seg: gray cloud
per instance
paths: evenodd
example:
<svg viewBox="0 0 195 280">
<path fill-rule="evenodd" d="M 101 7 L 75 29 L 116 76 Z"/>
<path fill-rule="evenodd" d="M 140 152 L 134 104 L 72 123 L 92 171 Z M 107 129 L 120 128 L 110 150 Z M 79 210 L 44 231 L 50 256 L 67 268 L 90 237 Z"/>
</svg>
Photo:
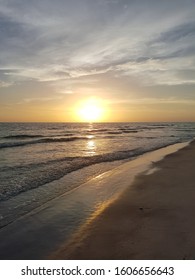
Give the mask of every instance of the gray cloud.
<svg viewBox="0 0 195 280">
<path fill-rule="evenodd" d="M 1 85 L 11 85 L 15 83 L 28 81 L 47 82 L 49 86 L 57 91 L 71 93 L 75 87 L 75 79 L 80 79 L 80 83 L 89 83 L 89 77 L 98 85 L 103 79 L 103 73 L 108 77 L 111 88 L 114 80 L 121 84 L 129 78 L 129 84 L 136 83 L 149 86 L 154 85 L 194 84 L 195 79 L 191 73 L 195 68 L 194 44 L 195 26 L 193 19 L 193 13 L 195 6 L 195 2 L 191 0 L 162 1 L 150 0 L 145 1 L 125 0 L 103 0 L 93 1 L 87 0 L 57 1 L 45 0 L 41 1 L 7 0 L 0 0 L 0 34 L 1 38 L 0 53 L 0 75 Z"/>
<path fill-rule="evenodd" d="M 159 38 L 159 41 L 165 42 L 169 44 L 170 43 L 172 43 L 176 41 L 178 42 L 180 40 L 193 39 L 195 35 L 195 22 L 188 22 L 174 28 L 168 31 L 163 33 Z"/>
</svg>

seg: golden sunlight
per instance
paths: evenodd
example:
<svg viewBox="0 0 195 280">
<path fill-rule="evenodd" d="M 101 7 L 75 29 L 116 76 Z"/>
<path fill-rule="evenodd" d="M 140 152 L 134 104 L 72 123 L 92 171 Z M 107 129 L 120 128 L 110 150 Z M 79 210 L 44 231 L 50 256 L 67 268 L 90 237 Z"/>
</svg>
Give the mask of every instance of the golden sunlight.
<svg viewBox="0 0 195 280">
<path fill-rule="evenodd" d="M 76 110 L 77 110 L 77 114 L 79 118 L 80 121 L 89 122 L 96 122 L 101 121 L 101 120 L 103 116 L 103 108 L 99 100 L 95 99 L 90 99 L 81 103 Z"/>
</svg>

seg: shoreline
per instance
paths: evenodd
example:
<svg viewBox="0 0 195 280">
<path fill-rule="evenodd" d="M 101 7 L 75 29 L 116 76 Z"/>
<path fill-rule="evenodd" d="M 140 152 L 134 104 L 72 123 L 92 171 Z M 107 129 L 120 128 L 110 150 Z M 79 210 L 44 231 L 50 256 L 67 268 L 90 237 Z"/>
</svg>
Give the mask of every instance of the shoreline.
<svg viewBox="0 0 195 280">
<path fill-rule="evenodd" d="M 195 209 L 195 174 L 193 168 L 195 164 L 195 141 L 193 140 L 189 145 L 174 153 L 168 154 L 161 160 L 152 164 L 153 172 L 146 172 L 139 175 L 131 185 L 115 200 L 105 207 L 103 211 L 97 215 L 77 232 L 67 245 L 62 246 L 59 250 L 50 256 L 51 259 L 77 259 L 82 260 L 87 259 L 94 260 L 103 259 L 101 260 L 111 259 L 115 260 L 120 259 L 150 260 L 165 259 L 195 259 L 195 221 L 194 217 Z"/>
<path fill-rule="evenodd" d="M 59 248 L 63 248 L 64 244 L 70 240 L 72 235 L 80 228 L 85 228 L 85 224 L 89 224 L 92 220 L 96 221 L 96 217 L 100 217 L 102 212 L 113 200 L 117 200 L 119 195 L 123 193 L 132 183 L 137 174 L 151 170 L 151 163 L 160 159 L 167 154 L 173 153 L 182 147 L 186 146 L 187 143 L 176 144 L 151 152 L 145 154 L 131 161 L 125 163 L 113 169 L 95 177 L 91 180 L 81 185 L 74 190 L 50 201 L 23 216 L 0 230 L 0 259 L 44 259 L 53 256 L 58 257 L 55 253 Z M 65 257 L 61 255 L 62 260 Z"/>
</svg>

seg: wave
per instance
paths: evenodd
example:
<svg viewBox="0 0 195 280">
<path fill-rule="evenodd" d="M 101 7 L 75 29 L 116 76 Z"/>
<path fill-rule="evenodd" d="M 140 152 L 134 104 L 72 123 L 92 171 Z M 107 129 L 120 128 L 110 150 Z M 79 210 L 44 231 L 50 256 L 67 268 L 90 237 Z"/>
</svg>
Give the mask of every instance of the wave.
<svg viewBox="0 0 195 280">
<path fill-rule="evenodd" d="M 95 129 L 87 130 L 87 133 L 96 134 L 96 133 L 99 134 L 97 133 L 102 134 L 114 134 L 118 135 L 116 134 L 129 133 L 134 133 L 138 132 L 138 130 L 131 128 L 120 128 L 115 130 L 105 129 Z"/>
<path fill-rule="evenodd" d="M 114 135 L 125 134 L 123 133 L 127 134 L 132 133 L 137 133 L 138 131 L 139 130 L 135 130 L 131 129 L 133 130 L 129 129 L 131 130 L 127 129 L 121 129 L 118 131 L 110 131 L 106 133 L 109 134 Z"/>
<path fill-rule="evenodd" d="M 106 132 L 110 130 L 108 129 L 87 129 L 89 130 L 85 130 L 89 133 L 93 133 Z"/>
<path fill-rule="evenodd" d="M 21 134 L 19 135 L 9 135 L 2 138 L 7 139 L 19 139 L 34 138 L 40 138 L 45 136 L 43 135 L 31 135 L 25 134 Z"/>
<path fill-rule="evenodd" d="M 137 130 L 132 130 L 134 129 L 130 130 L 126 129 L 121 129 L 122 131 L 122 133 L 137 133 L 139 131 Z"/>
<path fill-rule="evenodd" d="M 5 136 L 4 139 L 12 140 L 16 139 L 17 140 L 21 140 L 23 141 L 7 142 L 0 143 L 0 149 L 7 148 L 19 147 L 29 145 L 39 144 L 46 143 L 51 143 L 68 142 L 82 140 L 88 140 L 96 136 L 91 135 L 83 136 L 74 136 L 74 134 L 70 133 L 65 133 L 67 134 L 59 135 L 51 136 L 47 137 L 43 135 L 30 135 L 26 134 L 20 135 L 15 135 Z M 127 134 L 128 133 L 136 133 L 139 131 L 135 130 L 113 131 L 109 131 L 107 130 L 106 134 L 100 136 L 103 138 L 114 138 L 116 134 L 117 135 L 122 135 L 123 133 Z M 34 140 L 24 141 L 28 139 L 33 139 L 34 138 L 39 138 Z"/>
<path fill-rule="evenodd" d="M 194 128 L 181 128 L 180 129 L 176 129 L 174 130 L 179 131 L 182 132 L 180 131 L 187 132 L 194 132 Z"/>
<path fill-rule="evenodd" d="M 100 155 L 80 157 L 73 157 L 57 159 L 56 160 L 38 164 L 34 164 L 34 166 L 31 164 L 18 167 L 17 166 L 15 170 L 12 166 L 12 172 L 14 172 L 17 178 L 15 181 L 9 183 L 4 191 L 0 191 L 0 200 L 6 200 L 10 198 L 28 190 L 37 188 L 53 181 L 61 178 L 67 174 L 74 171 L 78 170 L 91 165 L 96 164 L 107 162 L 111 162 L 121 160 L 133 159 L 134 158 L 149 151 L 155 150 L 170 144 L 163 144 L 151 147 L 147 147 L 137 148 L 130 150 L 114 151 L 116 152 Z M 25 177 L 26 179 L 24 180 L 21 170 L 26 174 Z M 20 172 L 18 173 L 17 169 L 20 169 Z M 6 171 L 8 170 L 3 170 L 6 175 Z M 16 181 L 18 182 L 16 188 Z"/>
<path fill-rule="evenodd" d="M 162 129 L 164 129 L 168 127 L 166 126 L 161 126 L 163 125 L 159 126 L 160 125 L 156 126 L 158 125 L 153 125 L 151 126 L 143 126 L 139 127 L 139 129 L 146 130 Z"/>
<path fill-rule="evenodd" d="M 96 155 L 91 157 L 87 156 L 83 157 L 61 158 L 61 159 L 44 163 L 44 167 L 38 164 L 34 165 L 19 166 L 15 168 L 11 168 L 12 172 L 16 175 L 18 183 L 16 188 L 16 181 L 9 183 L 4 191 L 0 190 L 0 201 L 9 199 L 11 197 L 15 196 L 20 193 L 28 190 L 37 188 L 53 181 L 61 178 L 67 174 L 74 171 L 78 170 L 91 165 L 105 162 L 109 162 L 131 158 L 142 153 L 142 151 L 138 149 L 134 149 L 127 151 L 120 151 L 112 153 L 108 153 L 103 155 Z M 22 173 L 24 172 L 26 175 L 26 179 L 24 180 Z M 5 174 L 9 170 L 4 170 Z M 18 173 L 18 169 L 21 171 Z"/>
<path fill-rule="evenodd" d="M 121 132 L 117 131 L 110 131 L 106 133 L 109 134 L 114 135 L 117 134 L 115 135 L 119 134 L 123 134 Z"/>
<path fill-rule="evenodd" d="M 50 135 L 45 136 L 47 135 L 36 134 L 38 135 L 34 134 L 35 135 L 27 134 L 22 134 L 10 135 L 2 137 L 4 139 L 24 139 L 37 138 L 52 137 L 68 136 L 72 136 L 76 134 L 73 133 L 64 133 L 66 134 Z"/>
<path fill-rule="evenodd" d="M 47 138 L 39 139 L 32 141 L 14 142 L 12 142 L 0 143 L 0 149 L 7 148 L 18 147 L 23 146 L 36 144 L 49 143 L 69 142 L 73 141 L 82 140 L 89 140 L 89 137 L 79 136 L 72 136 L 74 137 L 70 137 L 52 138 Z"/>
</svg>

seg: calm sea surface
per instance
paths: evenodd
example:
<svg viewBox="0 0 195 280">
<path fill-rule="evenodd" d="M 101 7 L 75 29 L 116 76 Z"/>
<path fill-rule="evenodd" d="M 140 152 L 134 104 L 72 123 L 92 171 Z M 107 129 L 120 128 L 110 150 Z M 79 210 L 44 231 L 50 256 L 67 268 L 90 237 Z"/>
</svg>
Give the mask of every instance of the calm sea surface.
<svg viewBox="0 0 195 280">
<path fill-rule="evenodd" d="M 6 201 L 9 206 L 9 200 L 13 213 L 13 204 L 16 213 L 20 214 L 49 200 L 75 188 L 81 183 L 87 180 L 91 177 L 116 166 L 127 160 L 130 160 L 146 152 L 154 150 L 171 144 L 188 141 L 192 140 L 195 136 L 195 123 L 101 123 L 87 124 L 65 123 L 0 123 L 0 211 Z M 60 184 L 61 178 L 67 178 L 66 183 Z M 0 221 L 5 219 L 5 214 L 0 214 Z"/>
</svg>

